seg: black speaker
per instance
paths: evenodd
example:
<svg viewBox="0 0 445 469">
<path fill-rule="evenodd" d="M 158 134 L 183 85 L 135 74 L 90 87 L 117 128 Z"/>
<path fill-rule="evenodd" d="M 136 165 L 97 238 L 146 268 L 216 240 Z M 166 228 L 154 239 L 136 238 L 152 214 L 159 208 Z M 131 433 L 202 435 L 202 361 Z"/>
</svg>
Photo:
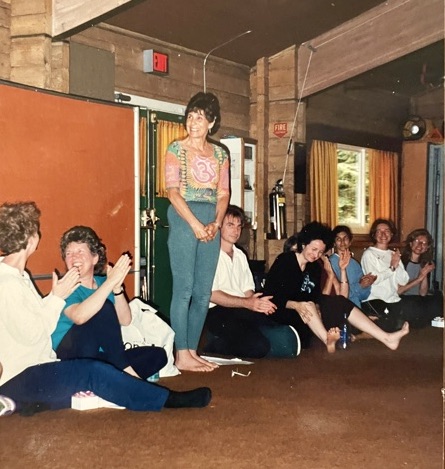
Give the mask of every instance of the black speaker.
<svg viewBox="0 0 445 469">
<path fill-rule="evenodd" d="M 306 163 L 307 153 L 307 147 L 305 143 L 296 142 L 294 145 L 294 193 L 305 194 L 306 192 L 306 175 L 307 167 L 306 169 L 307 161 Z"/>
</svg>

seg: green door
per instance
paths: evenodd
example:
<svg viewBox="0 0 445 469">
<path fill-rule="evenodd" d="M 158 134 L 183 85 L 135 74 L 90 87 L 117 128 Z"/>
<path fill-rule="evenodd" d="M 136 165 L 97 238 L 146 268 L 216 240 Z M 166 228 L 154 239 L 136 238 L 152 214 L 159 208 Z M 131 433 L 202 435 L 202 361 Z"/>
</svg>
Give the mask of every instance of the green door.
<svg viewBox="0 0 445 469">
<path fill-rule="evenodd" d="M 145 166 L 147 190 L 141 192 L 141 207 L 143 214 L 143 227 L 141 232 L 142 258 L 146 265 L 146 278 L 142 281 L 146 283 L 147 299 L 152 302 L 162 315 L 169 319 L 170 313 L 170 306 L 172 291 L 172 278 L 167 243 L 169 229 L 167 218 L 167 211 L 170 204 L 165 191 L 163 176 L 163 164 L 166 148 L 171 142 L 184 136 L 185 132 L 183 125 L 184 117 L 177 115 L 160 112 L 148 111 L 147 120 L 147 162 Z"/>
</svg>

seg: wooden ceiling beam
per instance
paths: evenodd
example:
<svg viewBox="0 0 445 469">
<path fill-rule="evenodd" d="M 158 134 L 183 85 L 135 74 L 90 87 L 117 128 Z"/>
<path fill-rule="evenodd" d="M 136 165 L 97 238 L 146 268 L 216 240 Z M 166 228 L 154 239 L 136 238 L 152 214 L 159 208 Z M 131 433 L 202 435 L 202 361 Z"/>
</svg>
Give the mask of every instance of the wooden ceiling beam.
<svg viewBox="0 0 445 469">
<path fill-rule="evenodd" d="M 135 3 L 136 0 L 53 0 L 52 23 L 52 36 L 59 39 L 73 34 L 78 32 L 82 29 L 85 29 L 98 22 L 104 17 L 112 11 L 131 3 Z"/>
<path fill-rule="evenodd" d="M 388 0 L 388 1 L 345 23 L 301 45 L 298 50 L 298 84 L 299 96 L 305 97 L 315 93 L 422 48 L 444 39 L 444 5 L 442 0 Z"/>
</svg>

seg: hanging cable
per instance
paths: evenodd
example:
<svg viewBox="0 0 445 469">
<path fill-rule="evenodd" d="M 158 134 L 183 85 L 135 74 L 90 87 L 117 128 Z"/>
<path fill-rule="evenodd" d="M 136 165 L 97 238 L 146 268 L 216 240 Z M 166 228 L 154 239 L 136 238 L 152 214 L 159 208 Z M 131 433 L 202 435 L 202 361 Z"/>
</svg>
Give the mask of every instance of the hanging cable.
<svg viewBox="0 0 445 469">
<path fill-rule="evenodd" d="M 211 53 L 220 48 L 243 36 L 252 32 L 251 30 L 248 30 L 235 36 L 210 50 L 206 55 L 204 59 L 203 66 L 203 88 L 205 94 L 206 92 L 206 64 L 207 60 Z"/>
<path fill-rule="evenodd" d="M 291 152 L 293 140 L 293 135 L 295 128 L 299 110 L 304 90 L 313 53 L 318 50 L 309 43 L 304 45 L 310 50 L 310 54 L 305 74 L 302 86 L 298 100 L 294 119 L 290 135 L 288 144 L 286 157 L 282 181 L 284 186 L 290 152 Z"/>
</svg>

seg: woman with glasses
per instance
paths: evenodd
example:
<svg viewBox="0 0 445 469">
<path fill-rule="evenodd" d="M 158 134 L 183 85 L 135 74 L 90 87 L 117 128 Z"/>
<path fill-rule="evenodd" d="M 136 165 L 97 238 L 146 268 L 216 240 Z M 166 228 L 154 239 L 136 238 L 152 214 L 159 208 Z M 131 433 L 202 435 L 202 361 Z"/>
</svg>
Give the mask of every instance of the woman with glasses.
<svg viewBox="0 0 445 469">
<path fill-rule="evenodd" d="M 429 275 L 435 268 L 433 261 L 433 251 L 434 245 L 432 235 L 425 229 L 416 229 L 407 235 L 404 249 L 402 253 L 401 260 L 409 276 L 409 281 L 406 285 L 398 287 L 398 292 L 402 299 L 403 309 L 403 317 L 410 322 L 413 327 L 423 327 L 429 324 L 432 318 L 443 315 L 442 300 L 442 295 L 439 291 L 429 294 Z"/>
<path fill-rule="evenodd" d="M 384 331 L 366 317 L 352 302 L 342 295 L 329 296 L 326 292 L 326 284 L 322 285 L 323 266 L 320 262 L 332 245 L 332 231 L 327 225 L 314 221 L 302 227 L 296 239 L 296 250 L 292 249 L 293 241 L 286 244 L 286 251 L 278 256 L 268 272 L 263 294 L 272 296 L 273 303 L 277 306 L 277 310 L 270 315 L 271 319 L 281 324 L 292 325 L 298 332 L 306 325 L 326 346 L 328 353 L 335 353 L 336 342 L 340 339 L 339 326 L 344 325 L 345 319 L 355 328 L 365 332 L 393 350 L 397 349 L 402 338 L 410 332 L 408 323 L 403 324 L 399 331 L 392 333 L 388 333 Z"/>
<path fill-rule="evenodd" d="M 362 301 L 362 310 L 384 330 L 388 332 L 400 329 L 404 323 L 401 299 L 398 289 L 409 282 L 409 276 L 401 260 L 401 254 L 399 249 L 391 249 L 390 244 L 396 234 L 396 227 L 391 220 L 380 218 L 374 221 L 370 230 L 370 235 L 373 245 L 365 250 L 362 256 L 361 263 L 364 273 L 375 275 L 376 279 L 371 286 L 371 291 L 367 301 Z"/>
</svg>

